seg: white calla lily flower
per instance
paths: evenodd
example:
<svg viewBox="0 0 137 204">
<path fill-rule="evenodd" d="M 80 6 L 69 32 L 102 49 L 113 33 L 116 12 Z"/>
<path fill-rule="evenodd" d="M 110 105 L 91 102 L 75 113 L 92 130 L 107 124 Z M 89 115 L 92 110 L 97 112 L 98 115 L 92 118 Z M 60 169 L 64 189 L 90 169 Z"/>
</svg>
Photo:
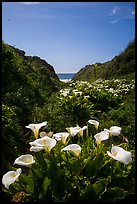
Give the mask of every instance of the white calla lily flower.
<svg viewBox="0 0 137 204">
<path fill-rule="evenodd" d="M 71 144 L 67 146 L 62 149 L 61 151 L 72 151 L 76 156 L 80 156 L 79 155 L 81 152 L 81 147 L 77 144 Z"/>
<path fill-rule="evenodd" d="M 66 128 L 66 129 L 73 138 L 77 133 L 80 133 L 81 136 L 83 136 L 83 132 L 86 128 L 87 130 L 87 126 L 85 126 L 82 128 L 78 126 L 74 127 Z"/>
<path fill-rule="evenodd" d="M 38 146 L 32 146 L 30 149 L 30 151 L 38 152 L 39 151 L 43 150 L 45 148 Z"/>
<path fill-rule="evenodd" d="M 44 131 L 40 132 L 39 134 L 41 138 L 45 136 L 46 136 L 46 132 Z"/>
<path fill-rule="evenodd" d="M 61 132 L 59 133 L 53 134 L 53 137 L 58 141 L 60 141 L 61 140 L 64 145 L 66 142 L 67 136 L 68 138 L 69 134 L 68 132 Z"/>
<path fill-rule="evenodd" d="M 27 126 L 24 127 L 31 129 L 34 133 L 35 138 L 37 139 L 38 138 L 39 130 L 40 128 L 47 125 L 47 121 L 37 124 L 30 124 Z"/>
<path fill-rule="evenodd" d="M 83 131 L 87 129 L 87 126 L 82 126 L 84 127 L 80 129 L 82 130 L 79 131 L 80 136 L 83 136 Z"/>
<path fill-rule="evenodd" d="M 107 151 L 107 154 L 114 159 L 126 165 L 127 165 L 132 161 L 131 152 L 124 150 L 122 147 L 114 146 L 111 148 L 111 152 Z"/>
<path fill-rule="evenodd" d="M 66 128 L 66 129 L 73 138 L 80 130 L 80 127 L 77 126 L 75 127 Z"/>
<path fill-rule="evenodd" d="M 44 137 L 37 139 L 35 141 L 28 143 L 32 146 L 37 146 L 42 147 L 50 152 L 52 148 L 56 145 L 57 141 L 54 139 L 47 136 L 44 136 Z"/>
<path fill-rule="evenodd" d="M 93 124 L 98 131 L 99 122 L 95 120 L 88 120 L 88 123 Z"/>
<path fill-rule="evenodd" d="M 97 144 L 100 144 L 102 140 L 103 141 L 109 139 L 109 133 L 106 131 L 102 131 L 98 133 L 93 137 L 96 139 Z"/>
<path fill-rule="evenodd" d="M 19 168 L 15 171 L 10 171 L 5 174 L 4 175 L 2 178 L 2 182 L 6 189 L 7 188 L 9 191 L 9 186 L 16 181 L 22 172 L 22 170 L 23 169 Z"/>
<path fill-rule="evenodd" d="M 53 132 L 52 131 L 48 132 L 43 131 L 39 133 L 39 134 L 41 138 L 45 136 L 52 137 L 53 136 Z"/>
<path fill-rule="evenodd" d="M 116 136 L 120 135 L 122 128 L 117 126 L 113 126 L 108 130 L 109 129 L 104 129 L 104 130 L 109 132 L 110 135 Z"/>
<path fill-rule="evenodd" d="M 77 94 L 82 95 L 82 91 L 78 91 L 77 89 L 71 91 L 76 95 L 79 95 Z"/>
<path fill-rule="evenodd" d="M 32 155 L 30 154 L 24 154 L 26 155 L 22 155 L 15 160 L 14 164 L 15 164 L 23 166 L 29 166 L 33 164 L 34 162 L 35 164 L 35 161 Z"/>
</svg>

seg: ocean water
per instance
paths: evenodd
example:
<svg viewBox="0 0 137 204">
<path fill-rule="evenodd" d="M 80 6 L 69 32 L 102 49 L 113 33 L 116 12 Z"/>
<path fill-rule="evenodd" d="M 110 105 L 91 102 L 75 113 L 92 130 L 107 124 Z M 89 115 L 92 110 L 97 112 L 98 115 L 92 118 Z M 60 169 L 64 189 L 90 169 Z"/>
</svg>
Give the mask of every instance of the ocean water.
<svg viewBox="0 0 137 204">
<path fill-rule="evenodd" d="M 76 73 L 57 73 L 58 78 L 59 76 L 60 81 L 66 82 L 72 79 L 75 74 Z"/>
</svg>

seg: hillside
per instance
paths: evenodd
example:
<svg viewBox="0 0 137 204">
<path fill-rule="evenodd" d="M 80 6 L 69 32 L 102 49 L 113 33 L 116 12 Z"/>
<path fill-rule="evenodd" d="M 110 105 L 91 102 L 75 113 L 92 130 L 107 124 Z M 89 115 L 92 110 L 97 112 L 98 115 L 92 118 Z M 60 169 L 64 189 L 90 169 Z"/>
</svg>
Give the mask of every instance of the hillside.
<svg viewBox="0 0 137 204">
<path fill-rule="evenodd" d="M 124 79 L 113 79 L 107 80 L 99 79 L 93 82 L 81 81 L 69 81 L 66 83 L 60 82 L 54 71 L 54 68 L 45 61 L 36 56 L 32 57 L 26 56 L 24 51 L 11 47 L 3 42 L 2 53 L 2 78 L 3 76 L 2 85 L 3 88 L 2 93 L 2 198 L 4 202 L 69 202 L 112 202 L 117 202 L 124 201 L 128 203 L 135 201 L 135 79 L 129 80 L 126 76 L 130 77 L 134 72 L 124 69 L 128 73 L 122 77 Z M 33 131 L 25 127 L 26 125 L 45 122 L 43 121 L 47 121 L 47 125 L 40 128 L 37 141 L 35 135 Z M 98 71 L 101 64 L 97 63 L 92 69 Z M 92 72 L 92 78 L 98 77 L 99 72 Z M 118 67 L 121 72 L 122 60 Z M 115 69 L 110 72 L 116 74 Z M 129 53 L 125 59 L 128 60 Z M 128 63 L 125 62 L 125 68 Z M 44 137 L 45 135 L 50 137 Z"/>
<path fill-rule="evenodd" d="M 129 43 L 126 49 L 117 56 L 116 56 L 110 61 L 103 63 L 98 63 L 90 65 L 86 65 L 86 66 L 82 68 L 74 75 L 73 80 L 80 80 L 87 81 L 91 82 L 96 80 L 100 78 L 105 79 L 111 79 L 127 77 L 134 78 L 135 76 L 135 40 L 133 40 L 133 41 Z"/>
<path fill-rule="evenodd" d="M 9 106 L 14 106 L 20 108 L 22 112 L 23 111 L 22 107 L 25 107 L 28 114 L 30 111 L 30 107 L 32 107 L 37 104 L 38 106 L 43 104 L 46 100 L 51 94 L 52 92 L 56 90 L 60 83 L 58 77 L 55 72 L 53 67 L 44 60 L 43 60 L 36 56 L 33 57 L 29 56 L 25 56 L 25 52 L 21 50 L 15 48 L 11 46 L 4 43 L 2 43 L 2 99 L 3 103 Z M 24 119 L 26 124 L 26 116 Z M 21 120 L 23 119 L 22 117 Z"/>
<path fill-rule="evenodd" d="M 14 156 L 22 152 L 26 147 L 26 141 L 30 138 L 26 135 L 26 130 L 25 125 L 34 122 L 40 122 L 35 120 L 35 111 L 39 108 L 43 106 L 49 99 L 51 95 L 57 92 L 59 87 L 61 84 L 55 72 L 53 67 L 44 60 L 36 56 L 33 57 L 29 56 L 25 56 L 25 52 L 2 42 L 2 123 L 2 127 L 3 161 L 6 167 L 10 160 L 11 163 Z"/>
</svg>

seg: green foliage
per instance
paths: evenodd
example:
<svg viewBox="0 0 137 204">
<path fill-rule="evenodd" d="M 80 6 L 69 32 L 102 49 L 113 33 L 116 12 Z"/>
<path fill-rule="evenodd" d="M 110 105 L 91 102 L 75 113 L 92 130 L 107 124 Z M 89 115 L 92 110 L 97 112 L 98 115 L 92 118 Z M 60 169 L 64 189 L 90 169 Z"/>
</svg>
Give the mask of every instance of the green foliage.
<svg viewBox="0 0 137 204">
<path fill-rule="evenodd" d="M 37 108 L 42 107 L 43 104 L 47 102 L 49 96 L 53 93 L 57 91 L 57 86 L 61 86 L 59 80 L 52 66 L 45 61 L 37 57 L 29 57 L 25 56 L 25 52 L 15 48 L 9 45 L 2 42 L 2 103 L 4 104 L 2 108 L 3 114 L 2 123 L 3 121 L 3 135 L 2 133 L 3 141 L 3 154 L 7 157 L 4 159 L 6 163 L 10 163 L 13 159 L 13 155 L 19 153 L 21 154 L 22 150 L 27 149 L 27 142 L 29 139 L 29 135 L 26 135 L 26 128 L 24 131 L 24 126 L 28 124 L 35 119 L 33 116 L 33 109 Z M 15 152 L 12 150 L 15 149 Z"/>
<path fill-rule="evenodd" d="M 94 157 L 94 159 L 89 161 L 86 165 L 86 177 L 91 177 L 92 178 L 96 177 L 97 173 L 100 169 L 98 168 L 101 166 L 103 159 L 103 153 L 102 153 L 98 154 L 98 155 Z"/>
<path fill-rule="evenodd" d="M 5 169 L 9 168 L 9 161 L 12 166 L 13 162 L 13 158 L 18 155 L 22 148 L 20 147 L 24 144 L 23 143 L 25 144 L 22 138 L 23 138 L 22 129 L 21 129 L 17 115 L 14 111 L 14 108 L 11 108 L 3 104 L 2 105 L 2 157 L 3 171 L 5 172 L 4 168 Z M 10 155 L 9 153 L 10 151 Z"/>
<path fill-rule="evenodd" d="M 29 121 L 30 121 L 32 110 L 34 106 L 42 106 L 47 99 L 51 94 L 52 92 L 56 91 L 56 87 L 60 84 L 57 76 L 54 71 L 53 67 L 43 60 L 37 57 L 29 57 L 22 55 L 22 52 L 2 42 L 2 84 L 3 103 L 9 106 L 16 106 L 16 112 L 22 124 L 25 125 Z"/>
<path fill-rule="evenodd" d="M 12 166 L 15 158 L 22 154 L 28 153 L 30 148 L 29 143 L 33 137 L 32 131 L 24 127 L 30 123 L 37 123 L 43 121 L 48 121 L 47 126 L 40 129 L 48 132 L 53 130 L 53 133 L 66 132 L 66 128 L 78 125 L 81 127 L 87 125 L 88 127 L 82 138 L 79 133 L 74 137 L 69 136 L 67 140 L 67 144 L 71 144 L 75 143 L 80 145 L 82 150 L 78 158 L 74 153 L 61 151 L 65 145 L 59 140 L 56 145 L 52 150 L 50 154 L 44 151 L 31 153 L 36 161 L 31 168 L 25 167 L 22 168 L 23 172 L 19 177 L 19 181 L 12 184 L 9 191 L 3 187 L 4 196 L 6 201 L 20 196 L 18 193 L 24 192 L 25 196 L 22 202 L 63 202 L 86 201 L 91 202 L 98 201 L 107 202 L 134 201 L 135 193 L 135 93 L 134 66 L 134 42 L 130 44 L 125 51 L 111 61 L 103 64 L 97 63 L 92 66 L 90 65 L 86 66 L 86 76 L 89 81 L 97 80 L 91 83 L 80 81 L 73 81 L 66 83 L 59 82 L 52 66 L 45 61 L 36 56 L 33 57 L 25 56 L 25 52 L 8 45 L 2 42 L 2 61 L 3 65 L 2 70 L 3 82 L 2 99 L 3 103 L 2 108 L 2 121 L 3 127 L 2 137 L 3 151 L 2 149 L 3 163 L 2 167 L 3 175 L 8 170 L 16 170 Z M 111 150 L 112 143 L 121 147 L 131 152 L 133 160 L 129 165 L 125 165 L 109 157 L 106 152 Z M 109 129 L 113 125 L 122 127 L 122 134 L 114 137 L 97 145 L 93 136 L 97 133 L 105 128 Z M 98 132 L 94 126 L 88 124 L 88 119 L 94 119 L 100 122 Z M 118 74 L 122 79 L 111 79 L 116 78 Z M 102 79 L 98 79 L 98 76 L 102 76 Z M 131 67 L 131 74 L 128 68 Z M 83 80 L 85 79 L 85 75 L 83 75 Z"/>
<path fill-rule="evenodd" d="M 95 142 L 92 136 L 88 135 L 88 131 L 86 136 L 80 136 L 73 138 L 70 134 L 69 138 L 68 143 L 74 143 L 74 140 L 81 146 L 82 150 L 79 156 L 74 155 L 70 152 L 63 152 L 61 151 L 64 146 L 62 142 L 58 141 L 55 147 L 48 153 L 44 150 L 41 152 L 34 152 L 33 155 L 36 162 L 30 167 L 24 167 L 23 172 L 20 176 L 18 182 L 15 181 L 10 187 L 9 192 L 6 193 L 11 193 L 11 198 L 17 192 L 24 192 L 26 196 L 24 201 L 27 202 L 68 202 L 72 201 L 83 202 L 87 201 L 90 202 L 104 201 L 102 202 L 111 201 L 120 201 L 127 196 L 134 195 L 135 186 L 133 169 L 135 168 L 135 153 L 136 152 L 132 151 L 132 162 L 127 165 L 125 165 L 109 157 L 105 152 L 110 149 L 113 143 L 113 136 L 109 148 L 102 143 L 99 145 Z M 126 143 L 116 144 L 123 147 L 128 152 L 128 144 Z M 125 178 L 131 181 L 130 182 L 126 182 Z M 89 146 L 87 149 L 87 142 Z"/>
<path fill-rule="evenodd" d="M 85 101 L 83 97 L 79 96 L 72 96 L 72 98 L 63 98 L 60 103 L 59 106 L 60 107 L 63 109 L 65 115 L 69 115 L 71 116 L 73 120 L 72 119 L 73 124 L 78 124 L 82 125 L 84 124 L 86 119 L 89 118 L 90 118 L 90 110 L 91 110 L 93 105 L 91 104 L 93 103 L 89 103 Z"/>
</svg>

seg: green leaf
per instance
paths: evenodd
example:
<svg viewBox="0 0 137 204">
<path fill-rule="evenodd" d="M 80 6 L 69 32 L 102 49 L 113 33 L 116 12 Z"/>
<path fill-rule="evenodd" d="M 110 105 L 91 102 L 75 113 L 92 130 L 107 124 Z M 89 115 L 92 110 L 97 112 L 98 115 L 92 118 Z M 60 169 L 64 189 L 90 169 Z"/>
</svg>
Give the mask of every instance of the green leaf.
<svg viewBox="0 0 137 204">
<path fill-rule="evenodd" d="M 44 178 L 43 177 L 43 172 L 41 168 L 37 168 L 39 169 L 34 169 L 33 172 L 34 176 L 38 179 Z"/>
<path fill-rule="evenodd" d="M 121 201 L 119 200 L 123 198 L 128 194 L 126 193 L 128 192 L 123 189 L 116 187 L 112 188 L 110 188 L 102 194 L 101 199 L 103 202 L 107 201 L 105 202 L 110 202 Z"/>
<path fill-rule="evenodd" d="M 47 164 L 44 158 L 43 153 L 44 152 L 37 152 L 35 155 L 36 158 L 38 162 L 38 165 L 39 163 L 44 170 L 45 172 L 47 169 Z"/>
<path fill-rule="evenodd" d="M 104 192 L 108 184 L 108 182 L 109 184 L 111 180 L 110 175 L 109 177 L 105 179 L 101 179 L 93 184 L 91 184 L 85 189 L 84 193 L 80 196 L 79 201 L 88 201 L 93 202 L 98 200 L 100 195 Z"/>
<path fill-rule="evenodd" d="M 78 201 L 82 202 L 87 201 L 89 202 L 90 200 L 90 202 L 95 200 L 96 195 L 94 191 L 93 186 L 94 185 L 90 184 L 85 191 L 79 198 Z"/>
<path fill-rule="evenodd" d="M 28 193 L 33 194 L 34 194 L 35 184 L 35 179 L 33 174 L 31 170 L 28 176 L 28 185 L 26 186 L 27 188 L 26 189 Z"/>
<path fill-rule="evenodd" d="M 21 185 L 17 182 L 15 182 L 11 185 L 12 187 L 13 188 L 17 190 L 15 191 L 20 191 L 24 190 Z"/>
<path fill-rule="evenodd" d="M 42 199 L 42 197 L 46 197 L 46 193 L 49 186 L 51 182 L 51 181 L 52 180 L 47 177 L 45 177 L 42 185 L 43 185 L 43 188 L 41 193 L 40 191 L 39 198 L 40 199 Z"/>
<path fill-rule="evenodd" d="M 101 153 L 97 155 L 94 159 L 89 161 L 86 166 L 86 176 L 89 177 L 95 177 L 96 176 L 98 171 L 101 167 L 103 158 L 104 157 L 103 153 Z"/>
<path fill-rule="evenodd" d="M 105 190 L 105 186 L 103 182 L 99 181 L 97 182 L 93 185 L 93 188 L 96 195 L 96 197 Z"/>
<path fill-rule="evenodd" d="M 65 172 L 62 168 L 61 170 L 59 170 L 55 179 L 53 182 L 53 195 L 60 200 L 61 199 L 62 199 L 65 193 L 65 182 L 64 175 L 65 177 Z"/>
<path fill-rule="evenodd" d="M 73 173 L 77 174 L 82 170 L 82 166 L 81 163 L 82 163 L 81 159 L 76 158 L 78 159 L 76 160 L 74 160 L 70 165 L 70 169 L 71 169 Z"/>
<path fill-rule="evenodd" d="M 27 185 L 28 181 L 28 176 L 24 173 L 22 173 L 19 178 L 19 181 L 23 183 L 24 185 L 26 183 Z"/>
</svg>

